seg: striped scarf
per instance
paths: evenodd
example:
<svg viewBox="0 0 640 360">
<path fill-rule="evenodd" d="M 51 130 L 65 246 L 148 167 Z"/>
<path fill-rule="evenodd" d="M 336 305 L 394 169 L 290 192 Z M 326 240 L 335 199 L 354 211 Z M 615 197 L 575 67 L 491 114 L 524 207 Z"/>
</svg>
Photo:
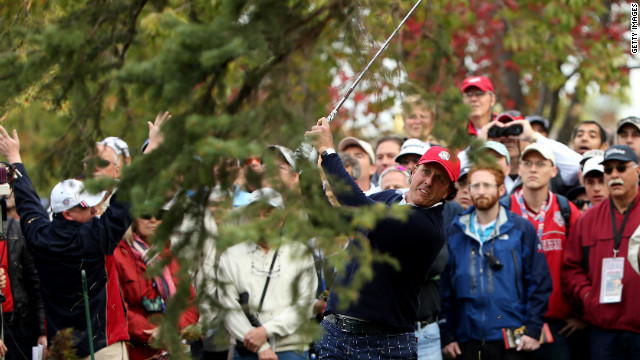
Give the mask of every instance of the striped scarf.
<svg viewBox="0 0 640 360">
<path fill-rule="evenodd" d="M 172 277 L 168 266 L 164 266 L 160 275 L 154 277 L 152 280 L 155 284 L 160 296 L 166 301 L 176 293 L 176 287 Z M 149 245 L 134 232 L 133 234 L 134 240 L 131 247 L 135 258 L 143 261 L 147 268 L 151 267 L 159 260 L 157 255 L 150 258 L 147 256 L 149 248 Z"/>
</svg>

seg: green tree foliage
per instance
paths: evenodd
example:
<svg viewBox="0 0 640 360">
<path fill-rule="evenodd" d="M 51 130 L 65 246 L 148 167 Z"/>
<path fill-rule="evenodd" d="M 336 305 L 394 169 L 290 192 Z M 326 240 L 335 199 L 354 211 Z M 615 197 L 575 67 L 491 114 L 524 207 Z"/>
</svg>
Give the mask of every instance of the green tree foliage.
<svg viewBox="0 0 640 360">
<path fill-rule="evenodd" d="M 473 75 L 486 75 L 492 80 L 502 109 L 518 109 L 524 114 L 540 114 L 549 118 L 552 124 L 557 121 L 567 125 L 558 137 L 565 142 L 573 126 L 580 116 L 588 85 L 597 85 L 601 93 L 621 97 L 628 83 L 627 61 L 630 57 L 630 43 L 623 36 L 629 28 L 629 14 L 624 1 L 477 1 L 473 0 L 447 1 L 426 0 L 403 29 L 400 42 L 387 51 L 386 56 L 398 62 L 416 91 L 422 91 L 437 104 L 439 111 L 439 125 L 434 129 L 448 135 L 460 123 L 452 120 L 459 119 L 449 98 L 464 78 Z M 389 23 L 397 23 L 411 4 L 399 1 L 378 1 L 370 3 L 370 13 L 365 22 L 370 39 L 383 39 L 391 27 Z M 374 96 L 373 104 L 368 107 L 375 112 L 385 110 L 392 99 L 382 96 L 382 90 L 386 87 L 394 89 L 398 72 L 382 79 L 383 84 L 363 91 Z M 565 91 L 565 85 L 571 78 L 575 85 L 575 90 Z M 569 103 L 567 110 L 563 113 L 562 102 Z M 362 101 L 371 102 L 370 98 L 362 97 Z"/>
<path fill-rule="evenodd" d="M 157 212 L 172 194 L 177 193 L 176 200 L 154 241 L 161 250 L 186 216 L 196 222 L 172 248 L 183 266 L 182 284 L 188 284 L 189 270 L 194 270 L 210 236 L 202 224 L 211 190 L 217 185 L 230 190 L 237 173 L 232 160 L 261 155 L 267 144 L 279 144 L 294 148 L 303 140 L 304 131 L 329 112 L 345 88 L 331 86 L 336 76 L 347 83 L 353 80 L 340 71 L 345 63 L 355 70 L 361 70 L 414 3 L 396 1 L 298 0 L 133 0 L 61 1 L 29 0 L 0 3 L 0 110 L 4 127 L 19 129 L 24 161 L 41 195 L 46 197 L 54 182 L 83 173 L 82 159 L 94 150 L 94 143 L 107 136 L 119 136 L 130 144 L 134 159 L 119 182 L 119 195 L 131 201 L 133 214 Z M 352 98 L 357 102 L 368 102 L 368 112 L 375 114 L 389 107 L 398 91 L 418 92 L 438 104 L 436 136 L 458 149 L 467 145 L 464 127 L 467 114 L 456 85 L 470 72 L 492 76 L 503 102 L 509 107 L 553 113 L 553 104 L 566 80 L 559 67 L 570 58 L 577 61 L 575 72 L 581 74 L 580 90 L 591 80 L 612 92 L 625 84 L 618 59 L 626 53 L 614 25 L 622 21 L 609 2 L 564 1 L 540 2 L 425 1 L 382 57 L 395 60 L 399 67 L 389 70 L 376 62 Z M 306 242 L 313 237 L 325 254 L 336 254 L 329 265 L 342 266 L 350 259 L 340 248 L 357 227 L 371 228 L 382 215 L 403 217 L 401 210 L 330 208 L 324 199 L 317 172 L 311 166 L 301 175 L 302 198 L 298 192 L 272 185 L 285 194 L 287 205 L 285 211 L 249 225 L 241 218 L 252 215 L 230 210 L 231 199 L 223 200 L 215 216 L 219 222 L 218 251 L 240 241 L 266 237 L 274 246 L 284 239 Z M 187 305 L 187 286 L 180 286 L 181 294 L 169 302 L 161 337 L 173 354 L 180 354 L 180 343 L 175 328 L 180 309 Z M 144 157 L 137 151 L 147 135 L 146 122 L 165 109 L 174 116 L 163 128 L 165 140 L 159 149 Z M 355 287 L 344 290 L 346 302 L 358 299 L 357 286 L 371 277 L 371 261 L 386 261 L 401 267 L 385 254 L 374 254 L 362 240 L 363 251 L 357 256 L 363 265 Z M 338 133 L 350 113 L 343 109 L 334 124 Z M 215 305 L 215 301 L 202 293 L 198 301 Z M 399 74 L 409 74 L 406 83 L 397 87 Z M 284 217 L 284 232 L 274 231 Z M 390 89 L 392 98 L 381 95 Z"/>
</svg>

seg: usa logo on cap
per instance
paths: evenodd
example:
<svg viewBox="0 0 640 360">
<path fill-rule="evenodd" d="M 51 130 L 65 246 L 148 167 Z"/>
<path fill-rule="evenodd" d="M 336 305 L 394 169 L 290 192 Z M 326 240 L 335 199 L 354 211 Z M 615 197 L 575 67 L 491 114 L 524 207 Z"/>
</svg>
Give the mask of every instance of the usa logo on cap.
<svg viewBox="0 0 640 360">
<path fill-rule="evenodd" d="M 446 151 L 441 151 L 438 156 L 443 160 L 448 161 L 450 158 L 450 154 Z"/>
</svg>

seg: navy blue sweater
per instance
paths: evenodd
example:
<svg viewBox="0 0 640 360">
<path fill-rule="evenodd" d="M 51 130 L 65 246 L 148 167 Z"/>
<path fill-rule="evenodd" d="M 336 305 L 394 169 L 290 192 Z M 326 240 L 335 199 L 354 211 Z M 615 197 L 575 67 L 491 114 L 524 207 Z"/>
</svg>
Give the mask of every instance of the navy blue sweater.
<svg viewBox="0 0 640 360">
<path fill-rule="evenodd" d="M 419 307 L 420 284 L 424 281 L 428 271 L 446 240 L 442 214 L 443 206 L 439 205 L 429 208 L 421 208 L 408 205 L 410 210 L 405 221 L 389 218 L 382 219 L 366 235 L 370 242 L 372 250 L 389 255 L 398 260 L 400 267 L 399 271 L 390 265 L 377 262 L 373 264 L 373 279 L 364 285 L 360 291 L 358 300 L 345 309 L 338 307 L 338 295 L 335 290 L 331 292 L 325 314 L 342 314 L 389 326 L 401 331 L 413 331 Z M 335 193 L 339 201 L 344 206 L 365 206 L 383 202 L 389 206 L 402 201 L 402 195 L 394 190 L 379 192 L 368 197 L 363 193 L 344 168 L 338 155 L 333 153 L 323 159 L 322 166 L 328 178 L 345 183 L 350 187 L 350 191 Z M 359 266 L 356 260 L 347 265 L 345 276 L 336 278 L 335 282 L 348 287 L 352 283 L 353 277 Z M 358 251 L 359 247 L 350 245 L 350 251 Z"/>
<path fill-rule="evenodd" d="M 128 340 L 128 336 L 125 309 L 120 292 L 113 256 L 113 251 L 132 222 L 129 212 L 129 204 L 118 201 L 114 195 L 106 212 L 100 217 L 83 224 L 57 216 L 50 222 L 48 214 L 42 206 L 24 167 L 21 163 L 15 163 L 17 169 L 24 175 L 13 183 L 13 189 L 22 229 L 30 252 L 33 256 L 40 281 L 40 287 L 44 303 L 48 338 L 53 338 L 58 331 L 69 328 L 73 329 L 73 341 L 79 357 L 89 356 L 89 347 L 81 278 L 81 270 L 85 269 L 87 278 L 94 350 L 97 351 L 117 341 Z"/>
</svg>

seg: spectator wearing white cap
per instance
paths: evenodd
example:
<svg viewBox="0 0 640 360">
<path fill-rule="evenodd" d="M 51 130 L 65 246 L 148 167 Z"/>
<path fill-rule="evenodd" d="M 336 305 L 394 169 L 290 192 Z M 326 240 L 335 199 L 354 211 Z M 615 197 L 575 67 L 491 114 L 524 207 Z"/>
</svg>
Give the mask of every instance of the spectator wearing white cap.
<svg viewBox="0 0 640 360">
<path fill-rule="evenodd" d="M 94 170 L 93 176 L 96 178 L 105 177 L 115 179 L 119 179 L 123 166 L 130 165 L 131 159 L 128 145 L 121 139 L 117 137 L 108 137 L 100 142 L 96 142 L 96 152 L 93 166 Z M 103 213 L 109 205 L 109 200 L 113 191 L 107 191 L 101 203 L 96 208 L 98 217 Z"/>
<path fill-rule="evenodd" d="M 93 343 L 96 359 L 128 359 L 125 341 L 129 340 L 125 308 L 120 292 L 113 254 L 115 248 L 132 221 L 128 211 L 130 205 L 114 198 L 110 206 L 100 219 L 96 218 L 94 207 L 103 199 L 103 194 L 88 194 L 81 182 L 71 179 L 58 183 L 51 193 L 51 207 L 54 214 L 52 221 L 42 205 L 21 159 L 19 139 L 16 130 L 11 137 L 0 125 L 0 153 L 23 174 L 13 182 L 17 210 L 28 247 L 33 257 L 40 280 L 40 289 L 44 300 L 47 334 L 50 341 L 59 331 L 71 328 L 77 355 L 82 358 L 89 356 L 89 340 Z M 90 320 L 93 338 L 88 337 L 81 277 L 81 270 L 85 270 L 89 287 L 88 291 Z M 165 119 L 161 119 L 150 125 L 150 149 L 155 148 L 161 140 L 159 129 Z"/>
<path fill-rule="evenodd" d="M 368 195 L 379 191 L 379 188 L 374 185 L 371 180 L 376 170 L 375 163 L 375 154 L 373 148 L 369 143 L 354 137 L 346 137 L 338 144 L 338 151 L 346 153 L 356 159 L 360 165 L 361 170 L 360 177 L 355 180 L 358 185 L 363 192 Z"/>
<path fill-rule="evenodd" d="M 404 167 L 411 172 L 418 162 L 422 156 L 431 146 L 427 143 L 418 139 L 408 139 L 403 143 L 399 153 L 398 154 L 395 159 L 395 162 Z"/>
<path fill-rule="evenodd" d="M 550 149 L 539 144 L 530 144 L 524 149 L 519 166 L 519 173 L 524 185 L 510 197 L 510 210 L 528 220 L 536 230 L 550 270 L 553 286 L 545 319 L 549 326 L 554 339 L 553 343 L 542 344 L 540 349 L 533 355 L 542 359 L 571 359 L 571 342 L 577 337 L 573 333 L 586 327 L 586 323 L 581 319 L 575 317 L 576 310 L 562 287 L 561 272 L 563 251 L 571 230 L 581 213 L 577 207 L 562 196 L 554 193 L 549 188 L 549 182 L 557 173 L 554 155 Z"/>
<path fill-rule="evenodd" d="M 127 143 L 119 137 L 115 137 L 111 136 L 104 139 L 96 144 L 100 145 L 105 146 L 110 148 L 121 158 L 124 165 L 130 165 L 131 161 L 131 157 L 129 147 Z"/>
<path fill-rule="evenodd" d="M 585 192 L 591 206 L 595 206 L 607 198 L 608 198 L 609 194 L 608 188 L 604 182 L 604 168 L 601 163 L 603 160 L 603 156 L 595 156 L 585 162 L 583 170 L 582 181 L 585 188 Z"/>
<path fill-rule="evenodd" d="M 616 144 L 625 145 L 629 146 L 636 154 L 636 156 L 640 157 L 640 118 L 636 116 L 631 116 L 622 119 L 618 121 L 617 126 L 617 131 Z"/>
<path fill-rule="evenodd" d="M 604 155 L 604 151 L 599 149 L 593 149 L 587 151 L 582 154 L 582 158 L 580 162 L 581 168 L 583 168 L 586 161 L 594 157 L 598 156 L 603 157 Z"/>
</svg>

